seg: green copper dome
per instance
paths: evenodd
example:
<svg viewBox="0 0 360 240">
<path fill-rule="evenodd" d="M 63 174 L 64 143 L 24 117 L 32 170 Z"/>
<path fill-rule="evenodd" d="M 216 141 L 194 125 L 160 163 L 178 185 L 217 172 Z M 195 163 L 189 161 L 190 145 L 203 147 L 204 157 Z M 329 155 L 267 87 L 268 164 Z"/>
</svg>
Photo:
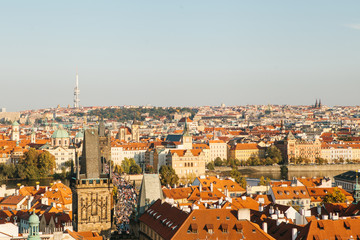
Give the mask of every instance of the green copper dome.
<svg viewBox="0 0 360 240">
<path fill-rule="evenodd" d="M 53 133 L 52 138 L 69 138 L 69 135 L 67 131 L 61 128 L 57 130 Z"/>
<path fill-rule="evenodd" d="M 19 126 L 19 123 L 16 121 L 15 120 L 12 124 L 12 126 Z"/>
<path fill-rule="evenodd" d="M 82 131 L 80 131 L 76 134 L 75 138 L 84 138 L 84 135 Z"/>
<path fill-rule="evenodd" d="M 31 225 L 35 224 L 39 224 L 40 223 L 39 218 L 35 213 L 34 211 L 33 213 L 29 218 L 29 224 Z"/>
</svg>

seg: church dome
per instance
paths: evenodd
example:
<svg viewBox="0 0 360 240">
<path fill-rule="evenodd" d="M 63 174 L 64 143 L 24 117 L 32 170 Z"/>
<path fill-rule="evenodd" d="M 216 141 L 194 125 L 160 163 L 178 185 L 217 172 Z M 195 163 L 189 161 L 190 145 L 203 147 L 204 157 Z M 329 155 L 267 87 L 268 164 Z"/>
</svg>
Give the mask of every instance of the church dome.
<svg viewBox="0 0 360 240">
<path fill-rule="evenodd" d="M 12 126 L 19 126 L 19 123 L 16 121 L 15 120 L 12 124 Z"/>
<path fill-rule="evenodd" d="M 68 133 L 65 129 L 61 128 L 57 130 L 53 133 L 52 138 L 69 138 L 69 134 Z"/>
<path fill-rule="evenodd" d="M 75 138 L 84 138 L 84 135 L 82 131 L 80 131 L 76 134 Z"/>
<path fill-rule="evenodd" d="M 29 224 L 32 224 L 30 225 L 35 224 L 39 224 L 40 223 L 39 218 L 35 213 L 34 211 L 33 213 L 29 218 Z"/>
</svg>

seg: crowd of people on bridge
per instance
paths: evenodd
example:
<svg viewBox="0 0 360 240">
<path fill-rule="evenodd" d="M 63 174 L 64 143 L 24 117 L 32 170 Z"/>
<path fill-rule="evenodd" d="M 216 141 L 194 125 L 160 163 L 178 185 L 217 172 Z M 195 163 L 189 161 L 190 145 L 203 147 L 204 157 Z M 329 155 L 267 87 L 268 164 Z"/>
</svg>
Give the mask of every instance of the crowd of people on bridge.
<svg viewBox="0 0 360 240">
<path fill-rule="evenodd" d="M 112 177 L 113 183 L 117 190 L 114 209 L 114 213 L 115 223 L 120 234 L 124 233 L 129 235 L 130 231 L 130 218 L 134 211 L 137 205 L 137 194 L 135 189 L 133 185 L 126 181 L 124 177 L 119 174 L 115 172 L 112 172 Z M 109 172 L 108 166 L 105 171 Z"/>
</svg>

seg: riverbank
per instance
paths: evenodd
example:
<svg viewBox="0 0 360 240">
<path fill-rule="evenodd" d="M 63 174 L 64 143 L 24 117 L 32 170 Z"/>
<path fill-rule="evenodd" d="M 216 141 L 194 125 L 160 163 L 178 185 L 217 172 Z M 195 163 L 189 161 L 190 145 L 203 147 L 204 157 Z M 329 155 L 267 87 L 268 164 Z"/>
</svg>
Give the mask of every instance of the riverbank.
<svg viewBox="0 0 360 240">
<path fill-rule="evenodd" d="M 326 165 L 287 165 L 288 169 L 289 172 L 294 171 L 302 171 L 306 172 L 310 171 L 314 172 L 323 171 L 346 171 L 360 169 L 360 164 L 328 164 Z M 240 171 L 263 172 L 277 171 L 280 172 L 280 165 L 277 165 L 273 166 L 242 166 L 238 167 L 239 172 Z M 230 167 L 215 167 L 215 172 L 231 171 L 233 169 Z"/>
<path fill-rule="evenodd" d="M 354 171 L 360 168 L 360 164 L 329 164 L 327 165 L 288 165 L 288 172 L 287 179 L 291 179 L 294 177 L 328 177 L 332 178 L 337 175 L 350 170 Z M 280 167 L 282 167 L 278 165 L 276 166 L 246 166 L 238 167 L 238 169 L 242 174 L 244 176 L 250 178 L 260 178 L 261 176 L 268 177 L 271 179 L 282 179 Z M 215 170 L 207 172 L 207 174 L 212 175 L 229 176 L 232 169 L 231 167 L 215 167 Z"/>
<path fill-rule="evenodd" d="M 8 187 L 6 188 L 16 188 L 18 184 L 26 186 L 36 186 L 36 183 L 39 182 L 39 185 L 42 186 L 49 186 L 51 182 L 52 183 L 57 182 L 55 181 L 60 181 L 66 185 L 69 186 L 70 183 L 68 179 L 62 179 L 62 180 L 51 178 L 42 178 L 44 179 L 32 180 L 26 180 L 16 179 L 2 180 L 0 181 L 0 185 L 4 184 Z"/>
</svg>

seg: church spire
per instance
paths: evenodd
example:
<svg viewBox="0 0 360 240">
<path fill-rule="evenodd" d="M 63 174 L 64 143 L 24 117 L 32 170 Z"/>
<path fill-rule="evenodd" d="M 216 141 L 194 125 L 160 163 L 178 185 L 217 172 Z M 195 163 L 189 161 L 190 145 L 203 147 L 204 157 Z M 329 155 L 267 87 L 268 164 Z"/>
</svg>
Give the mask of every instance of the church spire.
<svg viewBox="0 0 360 240">
<path fill-rule="evenodd" d="M 185 123 L 183 132 L 183 136 L 190 136 L 190 135 L 187 123 L 187 118 L 185 118 Z"/>
<path fill-rule="evenodd" d="M 357 204 L 359 201 L 360 203 L 360 186 L 358 180 L 358 170 L 355 172 L 356 176 L 356 181 L 354 187 L 354 192 L 353 194 L 354 202 L 352 203 Z"/>
</svg>

